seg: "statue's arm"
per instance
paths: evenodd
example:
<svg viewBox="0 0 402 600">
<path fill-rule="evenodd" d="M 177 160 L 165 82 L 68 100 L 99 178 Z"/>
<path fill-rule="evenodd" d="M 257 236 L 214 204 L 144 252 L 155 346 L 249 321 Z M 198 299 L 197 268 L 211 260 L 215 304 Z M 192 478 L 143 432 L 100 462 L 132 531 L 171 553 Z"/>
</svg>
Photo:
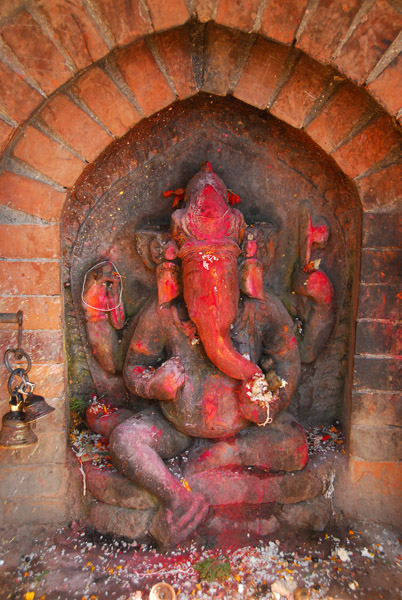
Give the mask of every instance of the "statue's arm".
<svg viewBox="0 0 402 600">
<path fill-rule="evenodd" d="M 123 371 L 124 380 L 129 390 L 141 397 L 148 399 L 154 399 L 162 401 L 173 401 L 179 388 L 184 384 L 184 370 L 178 357 L 171 357 L 165 360 L 165 333 L 161 316 L 161 309 L 154 299 L 151 304 L 144 308 L 140 317 L 128 350 Z"/>
<path fill-rule="evenodd" d="M 262 307 L 262 330 L 263 354 L 261 360 L 261 366 L 265 374 L 268 383 L 278 397 L 276 412 L 279 412 L 287 407 L 300 379 L 301 367 L 300 357 L 294 330 L 293 322 L 281 301 L 268 291 L 265 302 Z"/>
</svg>

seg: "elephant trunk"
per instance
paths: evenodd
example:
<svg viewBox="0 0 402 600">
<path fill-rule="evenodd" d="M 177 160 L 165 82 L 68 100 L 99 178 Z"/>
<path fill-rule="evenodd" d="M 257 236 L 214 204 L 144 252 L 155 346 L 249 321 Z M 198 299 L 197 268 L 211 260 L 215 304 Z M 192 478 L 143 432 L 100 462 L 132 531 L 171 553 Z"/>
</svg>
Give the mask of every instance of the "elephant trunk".
<svg viewBox="0 0 402 600">
<path fill-rule="evenodd" d="M 197 327 L 198 333 L 208 358 L 225 374 L 235 379 L 247 380 L 260 373 L 259 367 L 235 350 L 230 337 L 230 328 L 237 315 L 239 298 L 239 287 L 237 257 L 240 251 L 237 245 L 225 243 L 221 245 L 215 244 L 213 251 L 206 249 L 205 245 L 198 245 L 182 255 L 184 297 L 190 317 Z"/>
</svg>

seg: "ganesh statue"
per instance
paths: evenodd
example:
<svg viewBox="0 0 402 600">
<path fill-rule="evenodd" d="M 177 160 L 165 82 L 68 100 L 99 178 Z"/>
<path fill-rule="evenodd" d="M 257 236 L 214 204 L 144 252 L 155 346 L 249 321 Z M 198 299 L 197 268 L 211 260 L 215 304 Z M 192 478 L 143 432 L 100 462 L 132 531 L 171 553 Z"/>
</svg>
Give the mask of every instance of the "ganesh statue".
<svg viewBox="0 0 402 600">
<path fill-rule="evenodd" d="M 203 163 L 198 173 L 189 181 L 179 207 L 172 212 L 169 230 L 145 227 L 136 231 L 136 248 L 147 266 L 155 271 L 156 290 L 128 326 L 119 290 L 120 276 L 115 265 L 107 259 L 87 274 L 82 295 L 88 339 L 96 360 L 107 373 L 121 376 L 131 400 L 123 405 L 108 394 L 103 400 L 104 410 L 99 410 L 99 402 L 87 409 L 86 418 L 90 429 L 108 438 L 110 457 L 119 474 L 153 497 L 155 509 L 149 524 L 150 535 L 165 548 L 175 546 L 193 535 L 211 517 L 211 507 L 225 503 L 225 493 L 233 496 L 234 503 L 270 504 L 287 501 L 289 477 L 306 470 L 308 450 L 305 432 L 286 409 L 297 387 L 301 370 L 300 350 L 312 360 L 330 332 L 333 291 L 329 279 L 313 266 L 295 275 L 293 279 L 298 298 L 306 310 L 306 300 L 317 297 L 310 315 L 319 324 L 309 330 L 306 316 L 307 342 L 298 341 L 297 324 L 282 303 L 264 283 L 264 275 L 275 251 L 277 231 L 274 225 L 264 222 L 247 225 L 241 212 L 234 207 L 225 185 L 208 163 Z M 312 245 L 325 245 L 330 230 L 325 223 L 313 224 L 307 207 L 302 221 L 306 230 L 301 251 L 301 268 L 309 264 Z M 184 484 L 168 467 L 167 461 L 185 453 Z"/>
</svg>

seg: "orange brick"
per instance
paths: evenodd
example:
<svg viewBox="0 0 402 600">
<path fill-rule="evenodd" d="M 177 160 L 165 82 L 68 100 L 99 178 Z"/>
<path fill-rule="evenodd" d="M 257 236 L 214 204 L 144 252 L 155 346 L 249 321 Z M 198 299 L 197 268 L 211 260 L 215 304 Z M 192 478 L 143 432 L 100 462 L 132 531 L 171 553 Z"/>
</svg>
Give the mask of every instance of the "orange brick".
<svg viewBox="0 0 402 600">
<path fill-rule="evenodd" d="M 113 33 L 116 40 L 119 45 L 124 45 L 136 40 L 152 32 L 152 25 L 148 17 L 147 13 L 143 8 L 140 0 L 130 0 L 128 3 L 127 0 L 98 0 L 103 16 Z"/>
<path fill-rule="evenodd" d="M 279 2 L 276 0 L 268 0 L 262 15 L 260 33 L 279 42 L 290 45 L 293 41 L 296 32 L 302 19 L 307 4 L 307 0 L 282 0 Z"/>
<path fill-rule="evenodd" d="M 351 177 L 356 177 L 364 173 L 371 167 L 384 158 L 401 143 L 402 139 L 400 134 L 393 125 L 392 119 L 387 115 L 382 115 L 372 121 L 349 141 L 336 150 L 332 155 L 344 172 Z"/>
<path fill-rule="evenodd" d="M 10 297 L 0 297 L 0 312 L 16 312 L 21 309 L 24 313 L 24 329 L 28 330 L 43 329 L 61 329 L 62 325 L 63 304 L 61 297 L 14 296 Z"/>
<path fill-rule="evenodd" d="M 1 190 L 0 203 L 5 206 L 51 221 L 59 221 L 66 194 L 56 190 L 50 186 L 36 180 L 27 178 L 9 171 L 4 171 L 0 176 L 0 188 Z"/>
<path fill-rule="evenodd" d="M 351 476 L 351 483 L 366 491 L 371 494 L 382 496 L 394 495 L 398 495 L 402 493 L 402 462 L 373 462 L 351 458 L 349 462 L 349 468 Z"/>
<path fill-rule="evenodd" d="M 161 72 L 153 56 L 143 40 L 121 51 L 117 58 L 118 64 L 128 84 L 132 90 L 145 115 L 148 116 L 167 106 L 175 100 L 175 95 L 169 86 L 167 81 Z"/>
<path fill-rule="evenodd" d="M 222 95 L 226 95 L 230 88 L 232 78 L 239 58 L 242 53 L 242 47 L 239 41 L 241 34 L 237 32 L 210 25 L 207 29 L 206 40 L 205 60 L 203 90 L 207 92 Z"/>
<path fill-rule="evenodd" d="M 376 79 L 371 82 L 368 86 L 368 88 L 371 93 L 387 110 L 392 115 L 396 114 L 402 107 L 402 79 L 401 75 L 402 71 L 402 54 L 399 54 Z"/>
<path fill-rule="evenodd" d="M 296 45 L 298 47 L 313 57 L 320 62 L 328 63 L 348 29 L 361 5 L 360 0 L 342 0 L 342 2 L 331 0 L 320 0 L 318 5 Z"/>
<path fill-rule="evenodd" d="M 5 522 L 9 526 L 21 526 L 21 523 L 34 525 L 43 524 L 65 524 L 70 514 L 70 507 L 71 501 L 68 496 L 63 495 L 61 499 L 55 498 L 51 500 L 30 499 L 29 496 L 26 500 L 20 499 L 17 501 L 7 501 L 5 508 Z"/>
<path fill-rule="evenodd" d="M 381 207 L 391 207 L 399 205 L 402 195 L 402 163 L 400 162 L 371 175 L 362 178 L 356 181 L 356 185 L 358 190 L 364 210 L 372 210 Z"/>
<path fill-rule="evenodd" d="M 40 7 L 44 11 L 65 48 L 79 69 L 83 68 L 107 54 L 109 50 L 105 42 L 80 0 L 39 0 Z"/>
<path fill-rule="evenodd" d="M 185 0 L 170 0 L 167 2 L 164 0 L 147 0 L 148 5 L 154 29 L 157 31 L 169 29 L 184 24 L 190 17 Z"/>
<path fill-rule="evenodd" d="M 4 64 L 0 62 L 0 101 L 3 105 L 9 116 L 20 123 L 25 120 L 36 107 L 44 98 L 26 82 L 22 76 L 18 75 L 9 69 Z"/>
<path fill-rule="evenodd" d="M 19 465 L 21 466 L 10 468 L 5 467 L 1 469 L 0 478 L 1 498 L 23 498 L 27 496 L 27 490 L 32 497 L 43 497 L 47 498 L 60 495 L 58 493 L 66 493 L 67 489 L 68 474 L 65 467 L 53 465 L 42 465 L 41 467 L 29 465 Z M 37 449 L 39 444 L 30 448 L 31 453 Z"/>
<path fill-rule="evenodd" d="M 211 20 L 213 16 L 215 7 L 219 0 L 195 0 L 194 5 L 194 9 L 199 21 L 203 23 L 207 22 Z"/>
<path fill-rule="evenodd" d="M 306 131 L 326 152 L 330 152 L 342 142 L 350 131 L 359 121 L 368 109 L 370 101 L 366 93 L 353 85 L 347 84 L 337 90 L 315 119 L 307 126 Z"/>
<path fill-rule="evenodd" d="M 250 56 L 241 76 L 238 84 L 234 92 L 234 96 L 247 103 L 262 109 L 266 108 L 269 99 L 276 86 L 278 79 L 281 74 L 289 53 L 289 48 L 279 44 L 259 38 L 253 47 Z"/>
<path fill-rule="evenodd" d="M 158 48 L 160 55 L 164 62 L 168 73 L 175 86 L 179 99 L 184 99 L 196 93 L 197 88 L 194 76 L 189 35 L 187 30 L 176 30 L 163 33 L 156 38 Z"/>
<path fill-rule="evenodd" d="M 41 118 L 55 131 L 60 134 L 65 141 L 75 150 L 81 154 L 87 161 L 92 162 L 100 153 L 112 140 L 111 136 L 67 97 L 60 93 L 54 97 L 44 108 L 41 112 Z"/>
<path fill-rule="evenodd" d="M 43 90 L 48 94 L 52 92 L 73 75 L 65 63 L 64 59 L 51 40 L 42 30 L 38 23 L 33 19 L 29 13 L 22 11 L 14 17 L 9 20 L 2 28 L 1 33 L 5 41 L 11 48 L 29 73 L 40 85 Z"/>
<path fill-rule="evenodd" d="M 334 64 L 353 81 L 362 84 L 379 60 L 399 33 L 402 26 L 402 14 L 385 0 L 377 0 L 359 24 L 343 47 Z"/>
<path fill-rule="evenodd" d="M 7 295 L 51 295 L 60 293 L 60 264 L 56 262 L 0 261 L 0 293 Z"/>
<path fill-rule="evenodd" d="M 115 84 L 106 74 L 103 70 L 95 66 L 84 74 L 78 81 L 76 85 L 76 89 L 81 97 L 92 111 L 99 117 L 104 124 L 115 136 L 119 137 L 125 134 L 129 128 L 130 128 L 141 119 L 141 115 L 121 93 Z"/>
<path fill-rule="evenodd" d="M 289 81 L 285 84 L 272 107 L 270 112 L 277 117 L 297 128 L 301 128 L 305 118 L 310 110 L 318 99 L 325 87 L 329 78 L 329 70 L 307 57 L 302 56 L 295 67 L 290 77 Z"/>
<path fill-rule="evenodd" d="M 60 255 L 60 240 L 59 227 L 52 225 L 0 225 L 0 256 L 10 258 L 58 258 Z"/>
<path fill-rule="evenodd" d="M 48 176 L 54 181 L 66 187 L 72 186 L 85 167 L 85 163 L 75 156 L 68 150 L 49 138 L 41 132 L 29 125 L 19 139 L 14 149 L 14 155 Z"/>
<path fill-rule="evenodd" d="M 220 0 L 218 6 L 216 18 L 216 23 L 235 29 L 241 29 L 247 31 L 251 31 L 253 27 L 261 0 L 252 0 L 245 2 L 242 0 Z"/>
<path fill-rule="evenodd" d="M 7 145 L 16 129 L 4 121 L 0 119 L 0 150 L 3 150 Z"/>
<path fill-rule="evenodd" d="M 62 332 L 57 330 L 42 330 L 28 331 L 23 331 L 22 346 L 24 350 L 28 353 L 33 363 L 62 363 L 64 357 Z M 0 328 L 0 342 L 2 348 L 17 348 L 17 338 L 18 336 L 17 325 L 2 324 Z M 15 356 L 9 356 L 10 363 L 13 368 L 17 368 L 21 365 L 24 369 L 27 364 L 26 359 L 19 361 Z M 0 355 L 0 364 L 4 366 L 4 355 Z M 6 325 L 9 329 L 3 329 Z"/>
<path fill-rule="evenodd" d="M 35 384 L 35 393 L 36 393 L 45 397 L 62 397 L 65 393 L 64 366 L 63 364 L 48 363 L 44 364 L 37 364 L 33 363 L 28 375 L 30 381 Z M 10 374 L 8 370 L 4 367 L 0 367 L 0 389 L 7 390 L 7 386 Z"/>
</svg>

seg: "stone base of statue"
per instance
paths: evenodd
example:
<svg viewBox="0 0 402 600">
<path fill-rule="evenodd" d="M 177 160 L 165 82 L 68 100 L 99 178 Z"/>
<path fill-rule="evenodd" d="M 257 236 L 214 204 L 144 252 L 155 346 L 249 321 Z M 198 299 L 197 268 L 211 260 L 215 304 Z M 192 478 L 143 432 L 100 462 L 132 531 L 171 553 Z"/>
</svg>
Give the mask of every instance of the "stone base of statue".
<svg viewBox="0 0 402 600">
<path fill-rule="evenodd" d="M 321 455 L 313 456 L 305 467 L 305 459 L 298 449 L 305 438 L 300 427 L 294 425 L 294 418 L 285 414 L 272 424 L 268 456 L 272 456 L 272 462 L 266 469 L 253 467 L 242 467 L 230 465 L 231 449 L 230 439 L 223 442 L 214 443 L 209 440 L 197 440 L 191 450 L 168 464 L 176 477 L 180 478 L 184 486 L 205 498 L 210 507 L 206 520 L 196 533 L 203 543 L 218 544 L 243 543 L 261 540 L 279 532 L 316 531 L 323 531 L 332 513 L 330 494 L 334 471 L 335 452 L 331 457 Z M 90 509 L 90 520 L 94 528 L 100 532 L 123 536 L 141 543 L 152 541 L 151 531 L 156 527 L 159 502 L 156 498 L 127 479 L 112 467 L 103 468 L 87 461 L 85 468 L 87 487 L 95 500 Z"/>
</svg>

